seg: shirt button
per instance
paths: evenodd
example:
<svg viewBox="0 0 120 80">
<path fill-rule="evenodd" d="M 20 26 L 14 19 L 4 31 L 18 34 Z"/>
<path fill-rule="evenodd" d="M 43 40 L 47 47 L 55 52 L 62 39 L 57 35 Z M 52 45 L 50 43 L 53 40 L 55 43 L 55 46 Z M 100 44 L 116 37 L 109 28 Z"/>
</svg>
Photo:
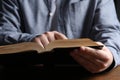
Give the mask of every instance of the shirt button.
<svg viewBox="0 0 120 80">
<path fill-rule="evenodd" d="M 54 16 L 53 15 L 52 11 L 51 13 L 49 13 L 50 16 Z"/>
</svg>

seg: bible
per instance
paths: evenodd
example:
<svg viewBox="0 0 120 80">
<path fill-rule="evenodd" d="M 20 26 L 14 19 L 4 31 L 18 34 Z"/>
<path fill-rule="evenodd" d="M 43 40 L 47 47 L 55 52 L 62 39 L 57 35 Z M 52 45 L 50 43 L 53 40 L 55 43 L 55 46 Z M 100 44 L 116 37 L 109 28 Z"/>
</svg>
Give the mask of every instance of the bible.
<svg viewBox="0 0 120 80">
<path fill-rule="evenodd" d="M 67 59 L 69 57 L 66 58 L 71 50 L 78 48 L 81 46 L 85 46 L 97 49 L 101 49 L 103 46 L 104 45 L 99 45 L 94 42 L 93 40 L 86 38 L 81 38 L 79 39 L 70 39 L 60 40 L 56 40 L 50 43 L 44 48 L 39 45 L 35 42 L 25 42 L 13 44 L 0 46 L 0 59 L 4 59 L 4 61 L 8 60 L 8 62 L 13 61 L 18 61 L 16 60 L 20 61 L 22 60 L 23 62 L 22 63 L 26 61 L 24 60 L 30 61 L 25 63 L 37 62 L 40 61 L 40 63 L 57 63 L 66 62 L 64 61 L 70 62 L 72 61 L 67 61 Z M 18 62 L 14 62 L 16 63 Z"/>
<path fill-rule="evenodd" d="M 62 49 L 73 48 L 77 48 L 81 46 L 86 46 L 98 49 L 100 49 L 104 46 L 103 45 L 99 45 L 95 43 L 95 42 L 90 39 L 86 38 L 82 38 L 84 39 L 70 39 L 60 40 L 56 40 L 50 43 L 44 48 L 39 45 L 35 42 L 25 42 L 14 44 L 8 45 L 0 46 L 0 54 L 13 54 L 26 51 L 33 51 L 31 50 L 36 51 L 39 53 L 49 52 L 55 49 Z"/>
</svg>

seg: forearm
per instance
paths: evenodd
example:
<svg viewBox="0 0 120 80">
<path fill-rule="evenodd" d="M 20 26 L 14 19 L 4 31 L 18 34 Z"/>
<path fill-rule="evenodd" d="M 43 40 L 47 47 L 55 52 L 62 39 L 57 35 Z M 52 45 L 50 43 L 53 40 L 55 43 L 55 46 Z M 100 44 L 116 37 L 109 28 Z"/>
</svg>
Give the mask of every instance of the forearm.
<svg viewBox="0 0 120 80">
<path fill-rule="evenodd" d="M 94 26 L 91 33 L 91 38 L 96 41 L 99 41 L 106 45 L 112 53 L 114 58 L 115 64 L 114 66 L 116 66 L 120 64 L 120 58 L 119 60 L 120 56 L 120 42 L 119 44 L 120 38 L 120 24 L 117 18 L 117 17 L 114 4 L 113 5 L 113 0 L 106 0 L 107 2 L 103 4 L 99 4 L 99 6 L 98 7 L 95 15 Z"/>
<path fill-rule="evenodd" d="M 30 42 L 33 38 L 37 36 L 38 35 L 34 35 L 25 33 L 11 32 L 6 32 L 8 31 L 4 32 L 0 31 L 0 45 L 12 44 L 15 43 L 26 42 Z"/>
<path fill-rule="evenodd" d="M 21 18 L 19 14 L 20 14 L 19 12 L 19 8 L 16 0 L 1 0 L 0 11 L 0 45 L 10 44 L 15 43 L 24 42 L 31 41 L 32 38 L 36 36 L 35 34 L 31 34 L 24 31 L 24 27 L 25 26 L 21 25 Z"/>
</svg>

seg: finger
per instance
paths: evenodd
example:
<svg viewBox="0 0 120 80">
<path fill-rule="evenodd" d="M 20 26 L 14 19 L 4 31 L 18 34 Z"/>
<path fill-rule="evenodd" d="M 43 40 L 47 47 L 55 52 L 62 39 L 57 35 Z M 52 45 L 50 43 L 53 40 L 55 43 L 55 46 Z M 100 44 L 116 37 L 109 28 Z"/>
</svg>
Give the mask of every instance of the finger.
<svg viewBox="0 0 120 80">
<path fill-rule="evenodd" d="M 105 45 L 103 43 L 99 42 L 94 42 L 97 43 L 99 45 Z"/>
<path fill-rule="evenodd" d="M 80 52 L 80 50 L 78 49 L 74 50 L 72 53 L 77 55 L 75 56 L 79 56 L 83 58 L 88 62 L 92 63 L 97 66 L 98 66 L 96 63 L 96 58 L 95 58 L 92 56 L 88 54 Z M 79 59 L 78 58 L 78 60 L 79 60 Z"/>
<path fill-rule="evenodd" d="M 49 44 L 49 41 L 46 35 L 44 34 L 43 34 L 39 36 L 39 38 L 41 42 L 44 47 Z"/>
<path fill-rule="evenodd" d="M 54 31 L 54 35 L 56 40 L 61 39 L 67 39 L 67 37 L 63 34 L 56 31 Z"/>
<path fill-rule="evenodd" d="M 77 53 L 73 52 L 75 53 L 70 55 L 82 66 L 89 71 L 93 73 L 94 73 L 98 70 L 96 70 L 97 68 L 97 66 L 93 63 L 83 57 L 77 54 L 79 53 L 75 52 Z"/>
<path fill-rule="evenodd" d="M 85 58 L 83 59 L 85 59 L 96 65 L 99 70 L 103 70 L 107 68 L 112 62 L 112 57 L 111 53 L 101 50 L 98 50 L 87 47 L 81 47 L 81 50 L 78 51 L 80 51 L 78 55 L 79 55 L 83 57 Z M 82 50 L 83 50 L 83 51 L 82 52 Z M 107 54 L 106 55 L 106 53 L 107 53 Z"/>
<path fill-rule="evenodd" d="M 89 53 L 82 53 L 78 52 L 81 53 L 77 55 L 80 56 L 84 58 L 87 62 L 91 63 L 98 68 L 95 68 L 99 70 L 106 68 L 107 64 L 105 63 L 108 62 L 104 60 L 104 61 L 100 59 L 102 58 L 97 58 L 92 55 Z"/>
<path fill-rule="evenodd" d="M 47 37 L 49 42 L 51 42 L 55 40 L 54 33 L 52 32 L 45 32 L 45 34 Z"/>
<path fill-rule="evenodd" d="M 96 59 L 98 59 L 102 61 L 106 61 L 107 60 L 106 57 L 107 57 L 106 53 L 102 50 L 95 49 L 88 47 L 82 47 L 84 46 L 80 47 L 80 53 L 84 55 L 88 55 Z M 103 47 L 103 49 L 104 49 L 104 48 Z"/>
<path fill-rule="evenodd" d="M 44 48 L 44 47 L 39 38 L 37 37 L 33 39 L 33 42 L 37 42 L 40 46 Z"/>
</svg>

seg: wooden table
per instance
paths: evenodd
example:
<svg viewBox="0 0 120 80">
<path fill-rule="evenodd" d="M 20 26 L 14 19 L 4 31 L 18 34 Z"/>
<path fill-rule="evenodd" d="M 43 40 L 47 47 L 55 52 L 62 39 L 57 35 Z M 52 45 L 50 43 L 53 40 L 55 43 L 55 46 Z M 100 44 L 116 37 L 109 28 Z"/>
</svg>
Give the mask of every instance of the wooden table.
<svg viewBox="0 0 120 80">
<path fill-rule="evenodd" d="M 84 78 L 86 80 L 120 80 L 120 66 L 108 72 L 106 72 L 99 74 L 94 74 L 91 76 Z"/>
<path fill-rule="evenodd" d="M 34 55 L 34 57 L 33 59 L 33 55 L 30 55 L 29 53 L 29 58 L 26 57 L 27 55 L 22 56 L 20 55 L 17 56 L 15 55 L 11 57 L 10 55 L 6 56 L 7 55 L 3 56 L 1 55 L 0 57 L 0 63 L 3 64 L 7 63 L 9 65 L 6 65 L 2 67 L 0 67 L 0 80 L 23 80 L 27 79 L 26 80 L 30 79 L 35 80 L 50 80 L 48 79 L 57 80 L 120 80 L 120 66 L 117 67 L 108 72 L 106 72 L 95 74 L 90 73 L 83 68 L 79 66 L 78 67 L 74 66 L 69 67 L 71 66 L 64 67 L 56 66 L 58 67 L 51 65 L 47 65 L 44 67 L 28 65 L 23 65 L 30 62 L 30 65 L 33 60 L 34 59 L 34 62 L 41 61 L 43 60 L 39 60 L 40 58 Z M 63 61 L 65 61 L 64 59 Z M 49 62 L 48 60 L 47 62 Z M 22 62 L 22 66 L 21 64 Z M 16 65 L 13 65 L 14 64 Z"/>
<path fill-rule="evenodd" d="M 62 79 L 66 78 L 64 79 L 75 80 L 120 80 L 120 66 L 118 67 L 117 67 L 114 69 L 108 72 L 106 72 L 95 74 L 90 73 L 83 69 L 82 70 L 78 69 L 76 69 L 74 70 L 73 68 L 73 71 L 70 70 L 66 71 L 68 70 L 64 71 L 66 70 L 60 71 L 61 70 L 57 71 L 63 75 L 64 76 L 60 76 L 65 78 Z M 58 77 L 60 77 L 59 75 Z"/>
<path fill-rule="evenodd" d="M 26 79 L 26 80 L 30 79 L 35 80 L 50 80 L 48 79 L 55 80 L 120 80 L 120 67 L 118 67 L 108 72 L 101 73 L 97 74 L 92 74 L 81 68 L 82 69 L 78 68 L 73 68 L 63 67 L 65 68 L 61 67 L 62 68 L 58 67 L 60 68 L 53 67 L 45 68 L 44 69 L 37 66 L 38 67 L 33 66 L 31 67 L 25 66 L 27 67 L 23 66 L 10 66 L 12 67 L 8 66 L 10 67 L 4 67 L 6 68 L 2 70 L 3 72 L 4 73 L 0 74 L 0 80 L 22 80 Z"/>
</svg>

